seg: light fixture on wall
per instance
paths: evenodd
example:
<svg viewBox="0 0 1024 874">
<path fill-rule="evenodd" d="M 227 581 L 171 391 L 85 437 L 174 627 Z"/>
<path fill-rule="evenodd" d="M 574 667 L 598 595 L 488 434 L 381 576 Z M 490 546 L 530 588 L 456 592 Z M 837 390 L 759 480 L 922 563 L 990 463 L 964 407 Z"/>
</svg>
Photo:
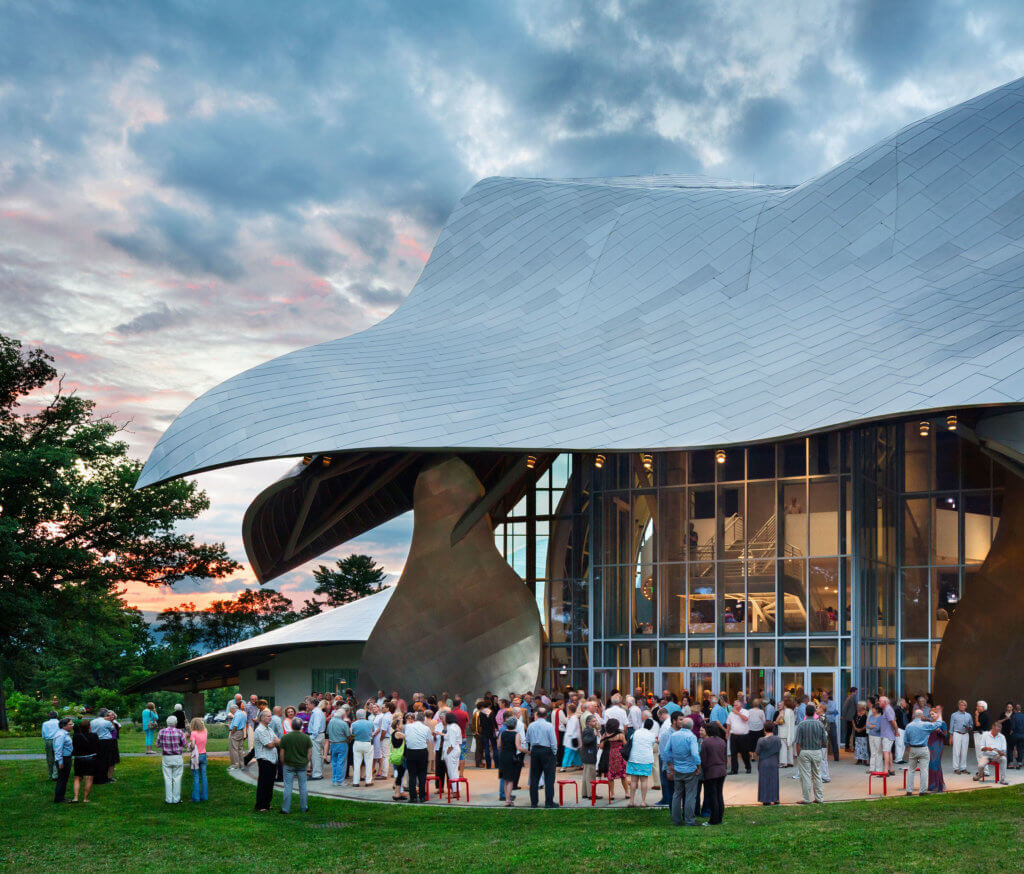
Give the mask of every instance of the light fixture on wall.
<svg viewBox="0 0 1024 874">
<path fill-rule="evenodd" d="M 602 468 L 604 464 L 606 459 L 605 455 L 601 454 L 597 454 L 594 460 L 594 464 L 595 468 L 600 469 Z"/>
<path fill-rule="evenodd" d="M 715 453 L 715 458 L 716 462 L 720 464 L 724 464 L 726 460 L 726 453 L 724 449 L 718 449 Z"/>
<path fill-rule="evenodd" d="M 323 456 L 321 460 L 324 467 L 330 466 L 332 462 L 332 457 L 328 456 Z"/>
<path fill-rule="evenodd" d="M 567 676 L 568 674 L 568 670 L 567 665 L 563 664 L 559 671 L 560 676 Z"/>
<path fill-rule="evenodd" d="M 947 416 L 946 422 L 948 430 L 952 432 L 956 432 L 958 422 L 957 415 L 954 414 Z"/>
<path fill-rule="evenodd" d="M 930 422 L 926 420 L 919 421 L 919 435 L 923 438 L 929 437 L 930 433 Z"/>
<path fill-rule="evenodd" d="M 302 463 L 304 465 L 308 465 L 311 463 L 313 456 L 309 455 L 303 456 Z"/>
<path fill-rule="evenodd" d="M 646 471 L 651 472 L 653 469 L 653 455 L 646 453 L 640 453 L 640 458 L 643 466 Z"/>
<path fill-rule="evenodd" d="M 536 456 L 532 455 L 527 455 L 526 465 L 528 469 L 534 469 L 536 465 L 537 460 Z"/>
</svg>

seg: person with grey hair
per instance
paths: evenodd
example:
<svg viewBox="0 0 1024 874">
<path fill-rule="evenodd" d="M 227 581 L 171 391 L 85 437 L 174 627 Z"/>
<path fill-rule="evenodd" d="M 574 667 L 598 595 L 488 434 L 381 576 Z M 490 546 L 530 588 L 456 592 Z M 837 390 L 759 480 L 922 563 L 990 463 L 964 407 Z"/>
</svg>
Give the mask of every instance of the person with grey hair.
<svg viewBox="0 0 1024 874">
<path fill-rule="evenodd" d="M 675 826 L 697 826 L 695 811 L 699 784 L 701 763 L 699 743 L 692 730 L 693 720 L 687 717 L 682 719 L 678 729 L 669 737 L 666 753 L 668 779 L 674 782 L 674 790 L 671 805 L 671 819 Z M 672 716 L 674 725 L 682 713 L 677 713 Z"/>
<path fill-rule="evenodd" d="M 255 812 L 268 812 L 273 795 L 273 788 L 277 769 L 279 741 L 270 726 L 272 712 L 267 708 L 260 712 L 254 734 L 254 754 L 258 770 L 256 793 Z"/>
<path fill-rule="evenodd" d="M 71 736 L 74 721 L 71 717 L 67 716 L 58 720 L 58 728 L 53 739 L 53 751 L 57 773 L 54 800 L 55 804 L 66 801 L 66 789 L 72 766 L 73 744 Z"/>
<path fill-rule="evenodd" d="M 246 713 L 237 703 L 233 702 L 229 705 L 229 754 L 230 762 L 229 769 L 244 769 L 244 745 L 246 734 Z"/>
<path fill-rule="evenodd" d="M 931 722 L 924 722 L 924 714 L 922 710 L 916 708 L 913 712 L 913 719 L 905 728 L 905 742 L 908 760 L 908 777 L 906 795 L 914 795 L 915 776 L 920 772 L 920 795 L 928 794 L 928 769 L 930 761 L 930 752 L 927 746 L 929 735 L 941 723 Z"/>
<path fill-rule="evenodd" d="M 324 744 L 326 735 L 327 715 L 328 702 L 324 701 L 312 708 L 306 727 L 306 731 L 313 744 L 310 779 L 319 780 L 323 778 L 324 755 Z"/>
<path fill-rule="evenodd" d="M 162 771 L 165 787 L 165 803 L 172 804 L 180 803 L 181 784 L 183 771 L 183 765 L 182 754 L 185 750 L 186 740 L 184 732 L 177 727 L 177 719 L 174 715 L 166 718 L 166 727 L 160 730 L 156 739 L 156 745 L 160 748 L 162 755 Z"/>
<path fill-rule="evenodd" d="M 286 814 L 290 813 L 291 800 L 294 782 L 298 780 L 300 807 L 301 812 L 307 812 L 308 807 L 307 780 L 307 768 L 311 766 L 314 747 L 312 740 L 302 731 L 303 725 L 301 718 L 295 717 L 291 720 L 290 730 L 280 738 L 279 744 L 283 765 L 283 793 L 280 813 Z"/>
<path fill-rule="evenodd" d="M 365 783 L 367 788 L 372 787 L 373 783 L 373 745 L 372 741 L 374 729 L 372 722 L 367 719 L 366 709 L 359 708 L 356 712 L 356 718 L 350 728 L 353 741 L 352 745 L 353 761 L 352 788 L 360 788 L 361 766 L 365 766 Z"/>
<path fill-rule="evenodd" d="M 510 808 L 514 803 L 513 788 L 518 780 L 522 767 L 522 757 L 525 751 L 517 730 L 517 720 L 513 717 L 508 717 L 504 722 L 498 738 L 498 760 L 499 798 Z"/>
<path fill-rule="evenodd" d="M 428 751 L 433 745 L 432 729 L 427 725 L 423 711 L 416 711 L 413 721 L 407 722 L 404 729 L 406 764 L 409 776 L 409 803 L 422 803 L 426 801 L 426 783 L 428 760 Z"/>
</svg>

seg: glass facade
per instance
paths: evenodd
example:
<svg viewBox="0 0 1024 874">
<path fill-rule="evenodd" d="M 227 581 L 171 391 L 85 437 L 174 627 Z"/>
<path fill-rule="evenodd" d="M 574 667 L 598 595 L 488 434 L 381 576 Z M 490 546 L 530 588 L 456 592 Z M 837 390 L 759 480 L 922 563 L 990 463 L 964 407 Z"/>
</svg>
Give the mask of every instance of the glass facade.
<svg viewBox="0 0 1024 874">
<path fill-rule="evenodd" d="M 768 444 L 686 452 L 563 454 L 495 533 L 499 547 L 527 581 L 532 568 L 547 640 L 543 683 L 550 689 L 571 686 L 600 691 L 632 688 L 763 693 L 777 699 L 783 692 L 844 694 L 850 686 L 893 694 L 928 692 L 944 628 L 992 543 L 1001 511 L 1002 469 L 946 425 L 944 416 L 923 429 L 920 421 L 888 423 Z"/>
</svg>

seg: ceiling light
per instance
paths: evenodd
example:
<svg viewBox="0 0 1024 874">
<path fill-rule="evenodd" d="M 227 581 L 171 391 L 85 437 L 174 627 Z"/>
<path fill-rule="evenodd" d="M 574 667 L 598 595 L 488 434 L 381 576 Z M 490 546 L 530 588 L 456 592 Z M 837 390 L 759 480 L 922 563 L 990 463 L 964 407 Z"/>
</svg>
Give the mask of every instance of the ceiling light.
<svg viewBox="0 0 1024 874">
<path fill-rule="evenodd" d="M 930 422 L 926 420 L 919 421 L 919 433 L 922 438 L 927 438 L 930 434 Z"/>
<path fill-rule="evenodd" d="M 605 455 L 601 454 L 596 454 L 594 461 L 595 468 L 600 469 L 602 468 L 604 464 L 606 459 Z"/>
<path fill-rule="evenodd" d="M 946 420 L 948 431 L 956 431 L 958 422 L 957 416 L 954 414 L 947 416 Z"/>
<path fill-rule="evenodd" d="M 653 470 L 653 456 L 648 453 L 641 453 L 640 456 L 642 464 L 645 470 L 649 472 Z"/>
<path fill-rule="evenodd" d="M 312 456 L 311 455 L 307 455 L 302 457 L 302 464 L 305 465 L 309 465 L 312 460 Z"/>
<path fill-rule="evenodd" d="M 720 464 L 724 464 L 726 459 L 726 453 L 724 449 L 718 449 L 715 453 L 715 458 L 716 462 Z"/>
<path fill-rule="evenodd" d="M 536 456 L 532 455 L 527 456 L 526 464 L 528 469 L 534 469 L 536 465 L 537 460 Z"/>
</svg>

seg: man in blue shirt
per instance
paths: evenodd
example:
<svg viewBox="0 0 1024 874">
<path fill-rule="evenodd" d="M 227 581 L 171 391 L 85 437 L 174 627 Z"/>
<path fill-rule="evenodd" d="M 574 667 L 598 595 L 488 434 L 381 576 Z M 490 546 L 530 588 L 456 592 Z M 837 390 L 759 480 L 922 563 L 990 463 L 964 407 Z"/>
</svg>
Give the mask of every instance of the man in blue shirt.
<svg viewBox="0 0 1024 874">
<path fill-rule="evenodd" d="M 547 708 L 541 707 L 536 710 L 536 718 L 526 730 L 526 743 L 530 753 L 529 789 L 532 808 L 538 807 L 539 783 L 542 773 L 544 778 L 545 808 L 555 808 L 559 806 L 553 799 L 555 779 L 555 752 L 557 745 L 557 738 L 554 728 L 547 720 Z"/>
<path fill-rule="evenodd" d="M 656 806 L 670 806 L 672 796 L 674 792 L 674 785 L 667 775 L 668 762 L 667 755 L 668 740 L 676 729 L 673 725 L 673 720 L 677 712 L 682 717 L 682 710 L 677 704 L 677 710 L 669 712 L 667 707 L 662 709 L 663 719 L 659 730 L 658 739 L 660 778 L 662 797 Z"/>
<path fill-rule="evenodd" d="M 57 780 L 57 767 L 55 763 L 54 744 L 54 739 L 59 729 L 58 715 L 56 711 L 50 711 L 47 720 L 41 725 L 41 734 L 44 744 L 48 773 L 51 780 Z"/>
<path fill-rule="evenodd" d="M 723 704 L 721 695 L 711 711 L 710 716 L 710 722 L 718 721 L 724 728 L 729 714 L 728 708 Z"/>
<path fill-rule="evenodd" d="M 920 772 L 920 794 L 928 794 L 927 779 L 930 758 L 930 752 L 927 746 L 929 736 L 932 731 L 942 723 L 930 722 L 923 722 L 923 712 L 919 708 L 913 712 L 913 720 L 906 726 L 904 739 L 907 752 L 908 768 L 907 795 L 914 795 L 915 775 Z"/>
<path fill-rule="evenodd" d="M 70 734 L 74 720 L 70 717 L 65 717 L 59 721 L 57 730 L 52 740 L 53 744 L 52 748 L 57 770 L 54 802 L 59 803 L 65 801 L 67 783 L 71 773 L 72 763 L 73 742 Z"/>
<path fill-rule="evenodd" d="M 326 727 L 326 715 L 323 708 L 325 704 L 313 707 L 307 726 L 307 733 L 312 741 L 312 771 L 310 775 L 310 780 L 317 780 L 322 779 L 324 762 L 324 743 Z"/>
<path fill-rule="evenodd" d="M 838 701 L 833 698 L 828 692 L 822 692 L 822 700 L 825 705 L 826 711 L 825 716 L 827 733 L 829 745 L 835 761 L 839 761 L 839 723 L 840 709 Z"/>
<path fill-rule="evenodd" d="M 683 817 L 685 814 L 685 826 L 696 826 L 695 811 L 700 774 L 700 752 L 699 743 L 692 731 L 693 721 L 689 718 L 682 718 L 682 714 L 674 714 L 672 723 L 679 728 L 670 736 L 667 747 L 663 756 L 668 759 L 668 778 L 674 781 L 674 789 L 671 807 L 671 817 L 674 825 L 681 827 L 684 823 Z"/>
<path fill-rule="evenodd" d="M 244 745 L 246 733 L 247 719 L 246 712 L 240 708 L 236 703 L 232 702 L 229 706 L 229 754 L 230 762 L 229 769 L 242 769 L 244 765 Z"/>
</svg>

